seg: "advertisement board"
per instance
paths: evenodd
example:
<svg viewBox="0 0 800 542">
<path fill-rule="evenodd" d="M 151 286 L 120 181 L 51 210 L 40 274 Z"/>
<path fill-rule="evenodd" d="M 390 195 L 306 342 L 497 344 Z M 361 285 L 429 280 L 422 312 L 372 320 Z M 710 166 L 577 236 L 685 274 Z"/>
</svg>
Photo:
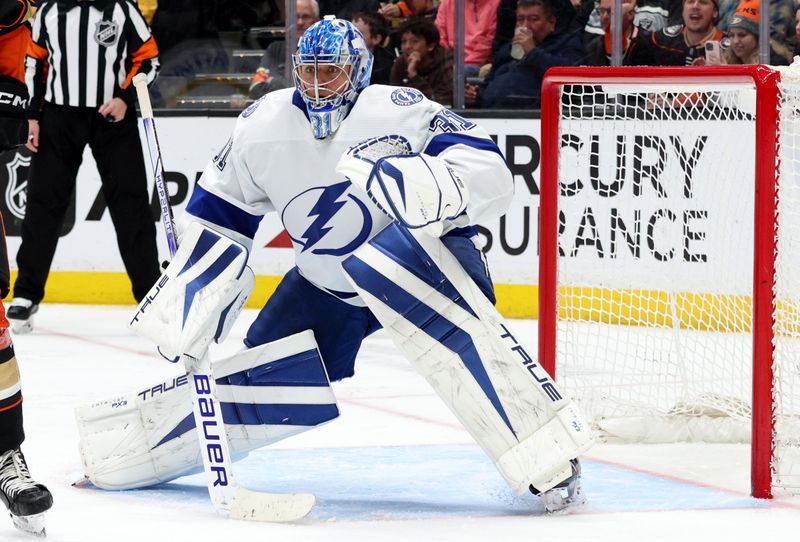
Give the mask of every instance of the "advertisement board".
<svg viewBox="0 0 800 542">
<path fill-rule="evenodd" d="M 619 124 L 612 130 L 600 130 L 594 124 L 573 124 L 562 137 L 565 158 L 561 183 L 569 195 L 562 210 L 561 252 L 569 259 L 571 273 L 619 273 L 620 266 L 634 261 L 633 269 L 645 274 L 652 288 L 666 288 L 664 277 L 680 268 L 682 273 L 694 274 L 745 261 L 752 218 L 752 197 L 731 203 L 724 197 L 732 192 L 726 187 L 752 179 L 752 162 L 738 161 L 725 176 L 716 170 L 723 156 L 751 156 L 743 146 L 751 143 L 747 126 L 724 126 L 711 122 L 675 122 L 645 129 L 633 122 Z M 539 175 L 540 163 L 539 118 L 482 118 L 476 119 L 495 139 L 515 177 L 515 196 L 506 216 L 479 225 L 479 231 L 498 292 L 500 311 L 517 316 L 534 316 L 538 265 Z M 47 295 L 49 300 L 74 301 L 65 293 L 56 294 L 58 280 L 70 275 L 102 284 L 102 276 L 125 276 L 92 154 L 86 149 L 53 264 Z M 180 215 L 207 162 L 224 145 L 234 125 L 235 117 L 187 117 L 163 116 L 157 122 L 168 190 L 175 214 Z M 25 191 L 30 155 L 25 149 L 0 155 L 0 186 L 5 191 L 1 209 L 5 216 L 11 265 L 13 271 L 25 201 Z M 263 220 L 257 234 L 250 262 L 257 276 L 273 285 L 294 264 L 291 243 L 274 212 Z M 726 231 L 711 228 L 708 216 L 736 206 Z M 151 198 L 161 257 L 167 258 L 156 197 Z M 587 204 L 585 199 L 601 190 L 603 205 Z M 728 240 L 724 259 L 716 257 L 724 239 Z M 118 303 L 119 296 L 100 292 L 100 297 Z M 124 280 L 113 282 L 112 288 L 128 288 Z M 749 275 L 743 272 L 742 281 L 749 281 Z M 609 260 L 620 265 L 605 265 Z"/>
</svg>

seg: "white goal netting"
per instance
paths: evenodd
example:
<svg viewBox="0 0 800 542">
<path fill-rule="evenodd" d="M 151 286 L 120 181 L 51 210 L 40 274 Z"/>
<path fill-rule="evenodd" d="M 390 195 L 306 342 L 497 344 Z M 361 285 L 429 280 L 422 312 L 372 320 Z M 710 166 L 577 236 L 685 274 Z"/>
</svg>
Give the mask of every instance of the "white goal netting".
<svg viewBox="0 0 800 542">
<path fill-rule="evenodd" d="M 635 83 L 562 86 L 559 128 L 557 308 L 557 378 L 606 439 L 645 442 L 698 441 L 749 442 L 753 383 L 753 338 L 752 329 L 754 210 L 756 184 L 755 117 L 757 85 L 746 83 L 662 83 L 645 79 Z M 773 486 L 800 488 L 800 146 L 800 86 L 784 76 L 779 118 L 779 150 L 761 159 L 775 160 L 778 186 L 775 255 L 774 423 Z"/>
</svg>

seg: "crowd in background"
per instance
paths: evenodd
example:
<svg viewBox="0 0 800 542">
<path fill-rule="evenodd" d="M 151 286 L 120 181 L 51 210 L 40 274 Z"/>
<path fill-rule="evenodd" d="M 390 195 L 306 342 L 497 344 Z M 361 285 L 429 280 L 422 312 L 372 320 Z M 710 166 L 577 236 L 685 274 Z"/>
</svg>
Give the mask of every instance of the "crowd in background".
<svg viewBox="0 0 800 542">
<path fill-rule="evenodd" d="M 610 29 L 614 0 L 464 0 L 465 51 L 464 56 L 466 82 L 464 92 L 467 108 L 538 109 L 541 83 L 545 71 L 552 66 L 611 65 L 612 45 Z M 443 104 L 452 105 L 456 0 L 297 0 L 297 36 L 327 13 L 350 20 L 361 30 L 376 59 L 371 83 L 411 86 Z M 623 28 L 623 65 L 676 65 L 751 64 L 759 62 L 759 0 L 623 0 L 621 17 Z M 160 0 L 151 13 L 153 32 L 161 50 L 164 70 L 169 71 L 171 49 L 183 50 L 192 39 L 202 38 L 217 30 L 244 29 L 261 24 L 282 25 L 280 8 L 273 0 L 246 2 L 197 2 Z M 770 5 L 770 65 L 789 65 L 797 49 L 798 9 L 794 0 L 771 0 Z M 280 39 L 267 44 L 249 89 L 250 99 L 293 84 L 285 71 L 285 43 Z M 206 47 L 199 61 L 216 62 L 216 52 Z M 138 1 L 146 17 L 152 0 Z M 236 9 L 221 9 L 220 4 L 235 4 Z"/>
</svg>

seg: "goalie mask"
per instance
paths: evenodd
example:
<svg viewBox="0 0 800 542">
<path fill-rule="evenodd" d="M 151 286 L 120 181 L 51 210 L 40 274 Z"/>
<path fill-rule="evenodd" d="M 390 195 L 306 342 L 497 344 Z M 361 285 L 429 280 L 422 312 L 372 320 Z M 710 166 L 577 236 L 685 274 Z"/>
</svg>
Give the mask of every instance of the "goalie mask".
<svg viewBox="0 0 800 542">
<path fill-rule="evenodd" d="M 297 52 L 293 56 L 295 86 L 306 104 L 315 139 L 323 139 L 334 133 L 346 117 L 361 91 L 368 86 L 371 75 L 373 58 L 361 33 L 348 21 L 327 16 L 305 31 L 299 42 Z"/>
</svg>

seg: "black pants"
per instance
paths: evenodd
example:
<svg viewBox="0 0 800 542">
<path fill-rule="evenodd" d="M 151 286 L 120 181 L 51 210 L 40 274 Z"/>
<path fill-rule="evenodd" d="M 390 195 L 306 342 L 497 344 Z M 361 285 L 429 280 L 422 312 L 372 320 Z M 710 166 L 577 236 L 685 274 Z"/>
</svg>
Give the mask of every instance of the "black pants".
<svg viewBox="0 0 800 542">
<path fill-rule="evenodd" d="M 41 301 L 63 221 L 74 189 L 85 146 L 90 145 L 102 182 L 102 191 L 116 231 L 117 242 L 124 265 L 132 283 L 133 294 L 137 301 L 141 300 L 160 275 L 153 214 L 149 205 L 144 162 L 134 108 L 129 108 L 124 119 L 114 123 L 107 122 L 92 108 L 62 106 L 45 103 L 41 118 L 38 154 L 34 154 L 28 179 L 26 211 L 22 227 L 22 242 L 17 254 L 18 274 L 13 295 L 29 299 L 36 303 Z"/>
</svg>

